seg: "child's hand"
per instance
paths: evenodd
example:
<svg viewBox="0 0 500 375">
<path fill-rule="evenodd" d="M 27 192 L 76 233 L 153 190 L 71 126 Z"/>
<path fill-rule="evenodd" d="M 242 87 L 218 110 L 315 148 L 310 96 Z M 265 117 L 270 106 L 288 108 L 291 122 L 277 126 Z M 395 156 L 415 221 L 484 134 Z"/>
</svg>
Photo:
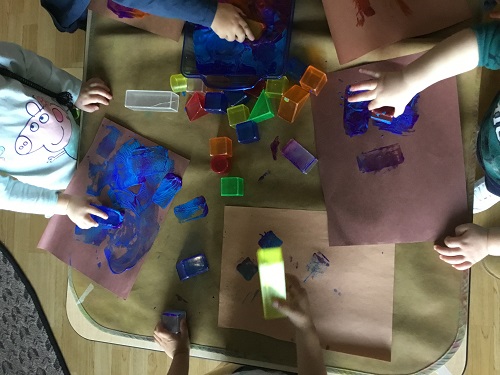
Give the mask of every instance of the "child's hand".
<svg viewBox="0 0 500 375">
<path fill-rule="evenodd" d="M 485 257 L 490 254 L 488 239 L 489 229 L 471 223 L 460 225 L 455 229 L 456 237 L 447 236 L 444 241 L 446 246 L 435 245 L 434 249 L 440 254 L 439 258 L 459 270 L 466 270 L 476 263 L 480 261 Z"/>
<path fill-rule="evenodd" d="M 80 94 L 75 103 L 76 107 L 86 112 L 93 112 L 99 110 L 101 104 L 108 105 L 112 97 L 109 87 L 105 83 L 105 82 L 98 78 L 93 78 L 82 84 Z"/>
<path fill-rule="evenodd" d="M 395 108 L 394 117 L 401 115 L 404 111 L 406 106 L 417 93 L 412 87 L 405 82 L 403 71 L 389 72 L 382 72 L 363 69 L 359 69 L 360 73 L 371 75 L 374 79 L 352 85 L 350 91 L 357 91 L 368 90 L 368 91 L 351 96 L 348 99 L 349 102 L 371 101 L 368 106 L 369 111 L 386 106 Z"/>
<path fill-rule="evenodd" d="M 301 285 L 299 280 L 294 276 L 286 273 L 287 289 L 287 300 L 277 299 L 273 300 L 273 306 L 289 318 L 290 322 L 298 329 L 308 329 L 314 326 L 313 325 L 310 310 L 310 305 L 308 299 L 306 290 Z"/>
<path fill-rule="evenodd" d="M 182 319 L 180 323 L 180 333 L 176 334 L 170 332 L 165 329 L 160 321 L 156 326 L 154 332 L 154 340 L 161 346 L 164 351 L 169 357 L 173 359 L 177 355 L 181 354 L 185 354 L 189 355 L 190 348 L 190 344 L 189 335 L 186 319 Z"/>
<path fill-rule="evenodd" d="M 211 25 L 212 30 L 222 39 L 232 42 L 236 40 L 241 43 L 247 38 L 252 41 L 255 39 L 253 34 L 244 18 L 243 19 L 244 14 L 239 8 L 227 3 L 218 3 L 217 10 L 213 21 Z"/>
<path fill-rule="evenodd" d="M 80 229 L 88 229 L 92 227 L 97 227 L 98 225 L 90 215 L 91 214 L 100 217 L 104 219 L 108 219 L 108 215 L 97 208 L 91 205 L 91 203 L 100 205 L 100 203 L 97 198 L 88 196 L 84 197 L 65 194 L 59 194 L 57 206 L 56 210 L 56 214 L 66 214 Z"/>
</svg>

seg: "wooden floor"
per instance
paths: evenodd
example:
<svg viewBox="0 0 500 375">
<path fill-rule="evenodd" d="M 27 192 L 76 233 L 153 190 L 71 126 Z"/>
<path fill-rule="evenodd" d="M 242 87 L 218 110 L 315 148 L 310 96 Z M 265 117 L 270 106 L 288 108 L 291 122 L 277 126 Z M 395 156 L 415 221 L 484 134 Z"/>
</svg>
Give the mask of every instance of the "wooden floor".
<svg viewBox="0 0 500 375">
<path fill-rule="evenodd" d="M 37 249 L 37 243 L 46 225 L 46 218 L 37 216 L 0 211 L 0 238 L 13 253 L 15 257 L 35 288 L 72 375 L 97 374 L 135 375 L 142 374 L 166 374 L 169 363 L 162 353 L 92 342 L 82 338 L 73 331 L 66 316 L 65 303 L 67 275 L 67 267 L 53 256 Z M 0 36 L 2 40 L 15 42 L 51 60 L 57 65 L 64 68 L 82 68 L 85 33 L 81 31 L 71 34 L 60 33 L 55 29 L 49 16 L 40 6 L 37 0 L 0 0 Z M 472 278 L 469 341 L 469 356 L 467 374 L 477 375 L 500 374 L 500 317 L 499 294 L 500 282 L 487 274 L 480 266 L 475 266 Z M 217 366 L 219 363 L 192 359 L 190 374 L 204 374 Z"/>
</svg>

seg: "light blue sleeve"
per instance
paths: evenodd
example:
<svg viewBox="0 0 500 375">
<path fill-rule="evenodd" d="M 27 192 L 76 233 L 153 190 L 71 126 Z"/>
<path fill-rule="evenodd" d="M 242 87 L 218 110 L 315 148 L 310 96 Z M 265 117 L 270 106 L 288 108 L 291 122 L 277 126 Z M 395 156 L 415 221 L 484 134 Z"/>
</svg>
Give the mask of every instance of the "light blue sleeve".
<svg viewBox="0 0 500 375">
<path fill-rule="evenodd" d="M 50 217 L 54 212 L 57 202 L 57 192 L 53 190 L 38 187 L 21 182 L 11 177 L 0 175 L 0 209 L 18 212 L 37 214 L 42 214 Z"/>
<path fill-rule="evenodd" d="M 496 70 L 500 69 L 500 21 L 491 21 L 493 22 L 478 25 L 473 28 L 477 38 L 479 53 L 479 61 L 478 65 L 489 69 Z"/>
<path fill-rule="evenodd" d="M 70 92 L 73 97 L 73 102 L 75 102 L 79 95 L 81 86 L 81 81 L 68 73 L 56 67 L 48 60 L 30 51 L 24 49 L 17 44 L 5 42 L 0 42 L 0 65 L 25 78 L 36 83 L 45 88 L 56 93 L 66 91 Z"/>
</svg>

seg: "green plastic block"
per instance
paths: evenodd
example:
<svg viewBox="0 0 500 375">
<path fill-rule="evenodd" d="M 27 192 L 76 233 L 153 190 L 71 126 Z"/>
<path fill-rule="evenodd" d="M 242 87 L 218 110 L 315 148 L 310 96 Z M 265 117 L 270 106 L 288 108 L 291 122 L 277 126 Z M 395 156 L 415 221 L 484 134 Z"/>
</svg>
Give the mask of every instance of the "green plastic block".
<svg viewBox="0 0 500 375">
<path fill-rule="evenodd" d="M 244 196 L 244 179 L 239 177 L 221 177 L 221 196 Z"/>
<path fill-rule="evenodd" d="M 264 317 L 266 319 L 272 319 L 281 318 L 285 316 L 271 305 L 274 298 L 286 299 L 286 284 L 284 264 L 282 252 L 282 248 L 276 248 L 258 249 L 257 255 L 259 274 L 261 289 Z"/>
<path fill-rule="evenodd" d="M 249 117 L 249 109 L 246 105 L 242 104 L 239 105 L 227 108 L 227 114 L 229 122 L 229 125 L 235 129 L 236 125 L 247 121 Z"/>
<path fill-rule="evenodd" d="M 277 79 L 268 79 L 266 82 L 266 87 L 265 91 L 267 96 L 271 98 L 277 98 L 281 97 L 284 92 L 286 92 L 289 86 L 289 81 L 286 76 L 281 77 L 283 78 Z"/>
<path fill-rule="evenodd" d="M 275 117 L 269 99 L 264 91 L 262 91 L 255 105 L 250 114 L 249 120 L 255 121 L 256 123 Z"/>
<path fill-rule="evenodd" d="M 170 81 L 171 89 L 172 91 L 177 93 L 179 92 L 183 92 L 187 91 L 187 78 L 185 77 L 181 74 L 170 75 Z"/>
</svg>

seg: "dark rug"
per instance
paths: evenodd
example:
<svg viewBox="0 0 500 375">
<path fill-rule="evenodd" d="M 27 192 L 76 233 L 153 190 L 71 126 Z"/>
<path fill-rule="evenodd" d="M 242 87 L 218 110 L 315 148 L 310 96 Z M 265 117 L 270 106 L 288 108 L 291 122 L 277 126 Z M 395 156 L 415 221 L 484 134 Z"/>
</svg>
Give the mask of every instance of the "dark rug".
<svg viewBox="0 0 500 375">
<path fill-rule="evenodd" d="M 0 242 L 0 374 L 13 375 L 27 374 L 32 375 L 68 375 L 69 371 L 34 290 L 30 283 L 4 244 Z"/>
</svg>

